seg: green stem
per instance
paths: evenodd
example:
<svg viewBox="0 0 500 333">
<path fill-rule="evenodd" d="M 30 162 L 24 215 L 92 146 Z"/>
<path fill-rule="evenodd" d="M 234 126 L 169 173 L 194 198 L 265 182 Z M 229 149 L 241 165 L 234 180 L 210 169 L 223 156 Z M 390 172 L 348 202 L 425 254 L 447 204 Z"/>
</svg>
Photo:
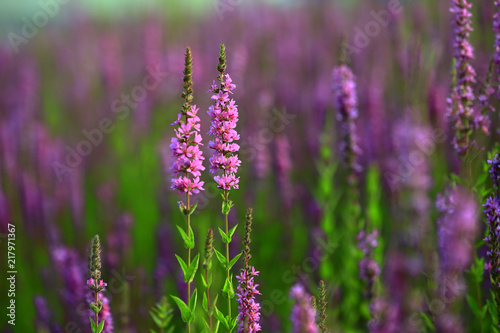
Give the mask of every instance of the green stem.
<svg viewBox="0 0 500 333">
<path fill-rule="evenodd" d="M 191 303 L 190 302 L 191 292 L 191 284 L 189 281 L 187 284 L 187 304 Z M 190 214 L 188 214 L 187 217 L 187 234 L 189 239 L 191 237 L 190 230 L 191 230 L 190 225 Z M 187 266 L 189 267 L 191 263 L 191 250 L 192 249 L 188 248 L 188 253 Z M 187 194 L 187 210 L 189 211 L 191 207 L 190 206 L 190 196 L 191 195 Z M 187 329 L 188 333 L 190 333 L 191 329 L 190 322 L 188 322 L 187 325 Z"/>
<path fill-rule="evenodd" d="M 225 231 L 227 235 L 229 235 L 228 218 L 228 213 L 225 213 Z M 228 264 L 230 262 L 229 247 L 229 243 L 230 242 L 226 243 L 226 256 Z M 231 319 L 231 299 L 232 298 L 228 297 L 228 314 Z M 228 204 L 229 199 L 228 198 L 228 191 L 224 189 L 224 195 L 226 203 Z M 227 278 L 229 284 L 230 282 L 230 271 L 228 267 L 227 272 Z M 226 173 L 225 170 L 224 173 Z"/>
<path fill-rule="evenodd" d="M 207 300 L 207 305 L 208 313 L 210 313 L 210 297 L 209 288 L 208 286 L 206 290 Z M 211 332 L 213 328 L 212 319 L 212 315 L 209 315 L 209 325 Z M 206 282 L 209 283 L 209 276 L 208 265 L 206 271 L 205 277 L 206 275 Z"/>
</svg>

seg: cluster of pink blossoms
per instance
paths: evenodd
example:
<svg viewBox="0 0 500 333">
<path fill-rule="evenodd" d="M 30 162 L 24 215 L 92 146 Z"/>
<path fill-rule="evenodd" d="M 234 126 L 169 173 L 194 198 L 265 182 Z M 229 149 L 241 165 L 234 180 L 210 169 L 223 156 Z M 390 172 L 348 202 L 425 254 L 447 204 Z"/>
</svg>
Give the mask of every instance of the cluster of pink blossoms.
<svg viewBox="0 0 500 333">
<path fill-rule="evenodd" d="M 240 136 L 235 129 L 238 119 L 238 110 L 234 100 L 229 97 L 235 87 L 229 75 L 225 74 L 220 87 L 214 82 L 211 88 L 208 92 L 214 93 L 211 98 L 215 101 L 215 105 L 211 105 L 207 112 L 212 119 L 210 128 L 209 135 L 214 135 L 215 139 L 209 142 L 209 147 L 215 151 L 213 156 L 210 159 L 210 172 L 215 173 L 219 170 L 224 170 L 224 175 L 214 177 L 218 188 L 226 190 L 234 189 L 238 189 L 239 177 L 234 176 L 242 162 L 235 153 L 239 151 L 240 147 L 233 141 L 239 140 Z"/>
<path fill-rule="evenodd" d="M 198 193 L 202 190 L 204 182 L 200 180 L 201 172 L 205 169 L 202 164 L 204 158 L 200 149 L 202 138 L 200 134 L 200 119 L 197 115 L 198 110 L 194 104 L 184 113 L 179 113 L 178 118 L 172 125 L 179 126 L 175 130 L 176 137 L 172 138 L 170 145 L 172 156 L 176 158 L 171 168 L 173 175 L 171 188 L 184 192 L 190 195 Z"/>
<path fill-rule="evenodd" d="M 258 284 L 254 284 L 254 277 L 260 273 L 252 266 L 248 271 L 242 270 L 239 276 L 237 276 L 239 283 L 236 294 L 239 305 L 238 308 L 239 313 L 238 316 L 239 321 L 237 333 L 254 333 L 262 330 L 259 323 L 260 319 L 260 304 L 255 301 L 255 295 L 260 295 L 260 292 L 257 290 Z"/>
</svg>

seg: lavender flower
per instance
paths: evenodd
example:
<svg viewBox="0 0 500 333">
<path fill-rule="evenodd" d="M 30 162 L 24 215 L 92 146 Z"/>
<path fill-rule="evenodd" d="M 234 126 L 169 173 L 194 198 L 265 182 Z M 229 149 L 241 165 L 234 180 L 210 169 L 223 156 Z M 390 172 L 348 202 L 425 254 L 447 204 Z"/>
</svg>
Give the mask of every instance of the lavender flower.
<svg viewBox="0 0 500 333">
<path fill-rule="evenodd" d="M 85 322 L 89 319 L 85 316 L 79 316 L 76 310 L 81 303 L 85 300 L 84 288 L 81 287 L 85 284 L 83 268 L 81 266 L 81 262 L 76 251 L 63 246 L 60 246 L 55 248 L 51 249 L 52 258 L 56 272 L 60 276 L 63 287 L 61 290 L 61 296 L 63 304 L 67 312 L 67 320 L 78 322 Z"/>
<path fill-rule="evenodd" d="M 476 221 L 477 213 L 477 208 L 474 200 L 464 189 L 458 188 L 443 195 L 438 195 L 436 205 L 442 217 L 438 220 L 438 250 L 440 261 L 440 269 L 443 274 L 456 274 L 465 270 L 471 262 L 474 249 L 474 237 L 477 230 L 477 225 Z"/>
<path fill-rule="evenodd" d="M 37 332 L 58 333 L 63 331 L 59 326 L 54 319 L 48 303 L 46 298 L 41 296 L 35 296 L 33 300 L 34 305 L 36 312 L 36 328 Z"/>
<path fill-rule="evenodd" d="M 319 333 L 315 320 L 316 315 L 314 310 L 311 305 L 311 300 L 309 295 L 301 284 L 298 284 L 291 288 L 290 294 L 291 298 L 296 302 L 292 309 L 291 319 L 292 325 L 292 333 Z"/>
<path fill-rule="evenodd" d="M 487 253 L 489 261 L 485 265 L 485 269 L 490 272 L 490 278 L 492 282 L 492 288 L 494 292 L 497 311 L 500 319 L 500 244 L 499 240 L 500 236 L 500 161 L 497 154 L 493 159 L 487 161 L 490 166 L 489 173 L 494 182 L 493 195 L 488 198 L 483 206 L 485 208 L 484 212 L 487 218 L 488 230 L 488 235 L 484 240 L 488 243 L 489 249 Z M 500 328 L 500 322 L 498 324 Z"/>
<path fill-rule="evenodd" d="M 438 222 L 438 253 L 440 261 L 439 264 L 439 280 L 440 290 L 447 299 L 455 299 L 462 296 L 463 291 L 456 286 L 463 283 L 462 273 L 467 269 L 470 264 L 474 250 L 474 243 L 477 226 L 476 220 L 477 216 L 477 206 L 473 197 L 461 188 L 458 188 L 443 195 L 439 195 L 437 201 L 437 209 L 442 214 Z M 440 317 L 437 321 L 438 331 L 443 332 L 457 332 L 461 325 L 457 326 L 449 325 L 450 321 L 458 322 L 460 318 L 453 318 L 454 316 L 447 307 L 440 313 Z M 461 328 L 458 332 L 462 332 Z"/>
<path fill-rule="evenodd" d="M 377 248 L 378 244 L 378 231 L 375 229 L 372 233 L 368 233 L 363 230 L 358 234 L 358 248 L 362 250 L 364 257 L 359 261 L 360 278 L 365 281 L 366 285 L 366 295 L 369 300 L 372 300 L 374 292 L 373 287 L 376 278 L 380 273 L 380 269 L 378 264 L 373 258 L 373 251 Z"/>
<path fill-rule="evenodd" d="M 342 157 L 349 170 L 349 176 L 348 180 L 351 184 L 356 182 L 357 174 L 360 170 L 360 166 L 358 163 L 358 158 L 361 151 L 358 145 L 358 138 L 356 132 L 356 127 L 355 122 L 358 117 L 356 87 L 355 78 L 350 68 L 345 65 L 341 65 L 333 70 L 333 83 L 334 103 L 337 110 L 337 119 L 340 124 L 340 149 Z"/>
<path fill-rule="evenodd" d="M 217 187 L 225 190 L 238 189 L 239 177 L 235 176 L 241 163 L 237 154 L 240 148 L 234 141 L 239 140 L 240 136 L 235 129 L 238 119 L 238 110 L 234 99 L 229 98 L 236 86 L 233 84 L 229 74 L 225 74 L 225 46 L 221 45 L 221 58 L 224 57 L 223 61 L 221 61 L 218 68 L 220 75 L 219 74 L 220 88 L 214 81 L 211 88 L 208 92 L 213 93 L 211 99 L 215 100 L 215 104 L 210 106 L 207 112 L 212 119 L 209 135 L 214 135 L 215 139 L 209 142 L 209 148 L 213 149 L 214 153 L 210 160 L 210 172 L 215 173 L 220 170 L 223 170 L 223 175 L 214 177 Z"/>
<path fill-rule="evenodd" d="M 249 265 L 249 261 L 251 257 L 249 244 L 250 245 L 251 241 L 252 209 L 250 208 L 247 212 L 247 220 L 246 224 L 243 255 L 245 263 L 245 268 L 241 270 L 240 274 L 237 278 L 239 282 L 236 293 L 238 304 L 239 302 L 238 311 L 239 311 L 238 318 L 239 321 L 238 326 L 237 333 L 252 333 L 261 331 L 261 326 L 259 325 L 260 317 L 260 304 L 255 301 L 255 295 L 260 295 L 260 292 L 257 290 L 258 284 L 254 284 L 254 277 L 260 273 L 256 271 L 254 267 Z"/>
<path fill-rule="evenodd" d="M 101 248 L 99 236 L 95 235 L 92 241 L 89 262 L 89 269 L 91 278 L 87 280 L 87 284 L 90 290 L 90 309 L 95 315 L 95 320 L 94 322 L 91 315 L 90 318 L 92 326 L 92 330 L 94 333 L 98 332 L 97 327 L 102 323 L 99 320 L 99 314 L 102 310 L 105 317 L 104 320 L 106 320 L 106 316 L 110 317 L 109 310 L 109 305 L 106 311 L 104 304 L 105 298 L 100 293 L 104 290 L 107 285 L 101 278 Z"/>
<path fill-rule="evenodd" d="M 470 9 L 472 5 L 465 0 L 452 0 L 450 11 L 455 14 L 455 31 L 454 51 L 456 80 L 453 84 L 451 94 L 448 100 L 448 109 L 447 114 L 453 125 L 455 130 L 455 136 L 453 139 L 453 144 L 456 151 L 459 155 L 464 155 L 469 147 L 470 143 L 470 137 L 474 128 L 473 105 L 475 98 L 472 85 L 475 83 L 475 72 L 470 63 L 473 58 L 473 49 L 468 40 L 471 30 L 471 16 Z"/>
<path fill-rule="evenodd" d="M 100 312 L 102 320 L 105 320 L 102 333 L 114 333 L 114 327 L 112 315 L 110 306 L 108 298 L 102 293 L 99 293 L 99 301 L 102 306 L 102 308 Z M 86 296 L 88 304 L 94 300 L 93 298 L 93 294 L 90 290 Z M 95 311 L 89 310 L 89 315 L 91 318 Z"/>
<path fill-rule="evenodd" d="M 193 98 L 192 79 L 192 59 L 190 47 L 186 49 L 186 62 L 184 82 L 185 92 L 182 93 L 185 100 L 182 110 L 178 115 L 178 119 L 172 124 L 179 126 L 175 131 L 176 137 L 172 138 L 170 145 L 172 156 L 176 158 L 171 168 L 174 175 L 171 188 L 187 193 L 189 195 L 198 193 L 202 190 L 204 182 L 200 180 L 201 171 L 205 170 L 202 164 L 204 158 L 200 149 L 202 138 L 200 134 L 200 118 L 196 115 L 199 109 L 194 105 L 189 105 Z M 177 178 L 175 176 L 180 174 Z"/>
<path fill-rule="evenodd" d="M 493 29 L 495 36 L 495 44 L 494 63 L 496 67 L 497 74 L 500 78 L 500 0 L 499 2 L 498 0 L 494 2 L 495 8 L 495 13 L 493 17 Z M 500 90 L 497 90 L 497 95 L 500 99 Z"/>
<path fill-rule="evenodd" d="M 238 317 L 239 322 L 237 332 L 240 333 L 252 333 L 261 331 L 261 326 L 259 325 L 260 317 L 260 307 L 259 303 L 255 302 L 255 295 L 260 295 L 260 292 L 257 290 L 258 284 L 254 284 L 254 277 L 260 273 L 252 266 L 247 274 L 247 270 L 242 270 L 237 278 L 239 283 L 236 294 L 237 300 L 239 304 L 238 309 L 239 312 Z"/>
</svg>

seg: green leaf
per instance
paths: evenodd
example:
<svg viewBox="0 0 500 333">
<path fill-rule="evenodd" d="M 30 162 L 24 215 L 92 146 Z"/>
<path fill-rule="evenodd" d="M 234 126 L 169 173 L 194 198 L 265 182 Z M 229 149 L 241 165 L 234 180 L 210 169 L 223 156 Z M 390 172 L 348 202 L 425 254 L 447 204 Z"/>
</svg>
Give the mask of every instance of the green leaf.
<svg viewBox="0 0 500 333">
<path fill-rule="evenodd" d="M 223 201 L 222 206 L 222 213 L 225 215 L 227 215 L 230 211 L 233 205 L 233 202 L 230 200 L 226 201 Z"/>
<path fill-rule="evenodd" d="M 208 289 L 209 287 L 209 286 L 206 280 L 205 279 L 204 275 L 202 273 L 201 275 L 202 283 L 205 289 Z"/>
<path fill-rule="evenodd" d="M 231 330 L 231 332 L 235 330 L 234 329 L 237 323 L 238 318 L 239 317 L 235 316 L 232 321 L 231 324 L 230 332 Z"/>
<path fill-rule="evenodd" d="M 193 281 L 199 265 L 199 254 L 198 254 L 191 263 L 187 270 L 186 279 L 185 277 L 185 282 L 190 283 Z"/>
<path fill-rule="evenodd" d="M 208 309 L 208 301 L 206 293 L 203 293 L 202 307 L 205 311 L 207 314 L 209 310 Z"/>
<path fill-rule="evenodd" d="M 193 249 L 195 245 L 194 238 L 194 234 L 190 226 L 190 235 L 188 236 L 183 229 L 179 226 L 177 226 L 177 228 L 183 239 L 185 248 L 188 249 Z"/>
<path fill-rule="evenodd" d="M 97 333 L 101 333 L 103 329 L 105 321 L 106 320 L 102 320 L 97 328 Z"/>
<path fill-rule="evenodd" d="M 187 323 L 189 320 L 191 316 L 191 311 L 187 304 L 186 303 L 176 296 L 170 295 L 171 297 L 176 303 L 181 313 L 182 320 Z"/>
<path fill-rule="evenodd" d="M 192 214 L 195 210 L 197 207 L 198 202 L 194 202 L 196 203 L 191 207 L 187 213 L 188 217 L 190 215 L 192 215 Z"/>
<path fill-rule="evenodd" d="M 240 253 L 231 260 L 228 267 L 227 266 L 227 270 L 230 270 L 233 266 L 238 260 L 241 257 L 242 253 Z"/>
<path fill-rule="evenodd" d="M 226 257 L 216 249 L 214 247 L 214 251 L 217 257 L 217 258 L 221 264 L 225 271 L 226 269 L 227 271 L 227 267 L 228 263 Z"/>
<path fill-rule="evenodd" d="M 183 278 L 186 283 L 187 281 L 186 277 L 187 277 L 188 268 L 186 264 L 183 260 L 182 258 L 181 258 L 177 255 L 175 255 L 180 265 L 183 272 Z"/>
<path fill-rule="evenodd" d="M 221 313 L 215 305 L 215 316 L 218 320 L 220 322 L 229 330 L 230 329 L 226 319 L 224 315 L 223 316 L 222 311 Z"/>
<path fill-rule="evenodd" d="M 193 314 L 194 314 L 197 302 L 197 289 L 195 289 L 192 294 L 191 296 L 190 303 L 190 309 Z M 194 321 L 194 318 L 193 319 Z"/>
<path fill-rule="evenodd" d="M 494 326 L 498 323 L 498 316 L 496 310 L 496 305 L 491 300 L 487 299 L 487 304 L 491 319 Z"/>
<path fill-rule="evenodd" d="M 423 312 L 421 312 L 421 316 L 424 320 L 426 324 L 429 329 L 434 330 L 435 328 L 435 327 L 431 319 L 432 318 L 430 318 Z"/>
<path fill-rule="evenodd" d="M 227 244 L 228 243 L 230 242 L 230 239 L 226 233 L 219 227 L 218 229 L 219 229 L 220 234 L 222 238 L 223 243 Z"/>
<path fill-rule="evenodd" d="M 224 282 L 223 293 L 226 297 L 227 298 L 233 298 L 235 294 L 233 287 L 232 280 L 232 276 Z"/>
<path fill-rule="evenodd" d="M 93 317 L 89 317 L 91 322 L 91 326 L 92 332 L 96 333 L 94 332 L 96 332 L 96 325 L 92 318 Z"/>
<path fill-rule="evenodd" d="M 234 226 L 229 232 L 229 237 L 231 238 L 235 232 L 237 228 L 238 224 Z"/>
<path fill-rule="evenodd" d="M 475 299 L 468 294 L 466 296 L 467 304 L 468 302 L 469 306 L 473 313 L 478 319 L 481 318 L 481 312 L 479 309 L 479 307 Z"/>
</svg>

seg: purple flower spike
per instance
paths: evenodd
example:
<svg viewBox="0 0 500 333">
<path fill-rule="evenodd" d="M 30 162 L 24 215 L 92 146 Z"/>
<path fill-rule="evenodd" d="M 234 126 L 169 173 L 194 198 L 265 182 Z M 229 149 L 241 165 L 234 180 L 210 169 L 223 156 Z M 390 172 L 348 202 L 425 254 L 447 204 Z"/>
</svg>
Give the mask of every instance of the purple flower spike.
<svg viewBox="0 0 500 333">
<path fill-rule="evenodd" d="M 355 77 L 349 67 L 343 65 L 333 69 L 333 83 L 334 103 L 337 110 L 337 119 L 340 124 L 340 149 L 342 157 L 349 170 L 349 182 L 352 183 L 356 181 L 356 175 L 360 170 L 360 166 L 358 160 L 361 151 L 358 145 L 358 137 L 356 133 L 356 127 L 355 122 L 358 117 L 357 100 Z"/>
<path fill-rule="evenodd" d="M 474 57 L 473 53 L 473 49 L 469 41 L 469 35 L 472 30 L 470 9 L 472 5 L 465 0 L 452 0 L 450 10 L 455 16 L 454 20 L 455 28 L 454 52 L 455 64 L 454 72 L 457 76 L 454 80 L 450 97 L 448 99 L 448 109 L 447 114 L 453 125 L 455 130 L 455 136 L 452 141 L 456 152 L 460 155 L 464 155 L 469 147 L 471 133 L 474 128 L 476 123 L 483 123 L 485 120 L 474 119 L 473 112 L 473 105 L 475 98 L 472 86 L 476 83 L 474 70 L 470 63 Z"/>
<path fill-rule="evenodd" d="M 495 13 L 493 17 L 493 29 L 495 36 L 495 45 L 494 62 L 496 67 L 497 73 L 497 74 L 500 78 L 500 1 L 496 0 L 494 4 L 495 6 Z M 500 99 L 500 90 L 497 91 L 497 95 Z"/>
<path fill-rule="evenodd" d="M 293 306 L 291 318 L 292 324 L 292 333 L 318 333 L 319 331 L 315 321 L 315 311 L 311 305 L 311 298 L 302 285 L 296 284 L 290 291 L 290 297 L 297 303 Z"/>
<path fill-rule="evenodd" d="M 237 289 L 236 295 L 239 306 L 238 307 L 239 314 L 238 315 L 239 322 L 238 326 L 237 333 L 252 333 L 261 331 L 261 326 L 259 325 L 260 315 L 260 305 L 255 300 L 255 295 L 260 295 L 260 292 L 257 290 L 258 284 L 254 284 L 254 277 L 260 273 L 252 266 L 248 273 L 248 275 L 246 270 L 242 270 L 240 274 L 237 278 L 239 282 Z"/>
<path fill-rule="evenodd" d="M 380 268 L 377 262 L 373 258 L 373 252 L 378 246 L 378 232 L 379 231 L 375 230 L 371 233 L 366 233 L 363 229 L 358 235 L 358 248 L 362 250 L 364 256 L 359 262 L 360 278 L 366 282 L 367 298 L 371 300 L 373 297 L 373 286 L 376 278 L 380 273 Z"/>
<path fill-rule="evenodd" d="M 215 100 L 215 104 L 210 106 L 207 113 L 211 118 L 211 126 L 208 134 L 215 136 L 215 139 L 209 142 L 209 148 L 214 149 L 214 154 L 210 159 L 210 172 L 215 173 L 220 170 L 223 170 L 224 176 L 214 176 L 218 188 L 226 190 L 239 189 L 239 178 L 235 175 L 241 163 L 237 154 L 240 148 L 234 141 L 239 140 L 240 136 L 235 129 L 238 119 L 238 110 L 234 99 L 229 98 L 236 86 L 233 84 L 229 74 L 222 75 L 222 77 L 220 88 L 214 82 L 209 92 L 213 93 L 211 98 Z"/>
<path fill-rule="evenodd" d="M 489 172 L 494 184 L 494 194 L 488 198 L 483 206 L 485 208 L 483 212 L 485 213 L 488 226 L 488 235 L 484 240 L 488 243 L 489 249 L 487 256 L 489 260 L 485 265 L 485 270 L 489 271 L 492 284 L 493 293 L 495 296 L 496 307 L 498 316 L 500 314 L 500 245 L 499 238 L 500 240 L 500 161 L 497 154 L 494 158 L 495 159 L 486 161 L 490 164 Z M 498 324 L 500 328 L 500 322 Z"/>
<path fill-rule="evenodd" d="M 454 300 L 463 297 L 465 284 L 463 276 L 463 272 L 469 267 L 474 253 L 475 237 L 477 229 L 477 215 L 478 209 L 475 198 L 461 188 L 457 188 L 443 195 L 438 196 L 437 203 L 437 208 L 441 215 L 438 221 L 438 243 L 439 267 L 439 287 L 446 299 L 450 299 Z M 461 327 L 460 318 L 450 310 L 452 304 L 449 304 L 439 315 L 436 323 L 437 331 L 446 333 L 458 332 L 462 332 Z"/>
<path fill-rule="evenodd" d="M 201 172 L 206 168 L 201 164 L 204 159 L 200 148 L 202 139 L 200 132 L 200 118 L 196 115 L 199 109 L 194 105 L 190 104 L 193 98 L 192 79 L 192 59 L 190 47 L 186 49 L 186 59 L 184 83 L 184 91 L 182 95 L 185 101 L 176 121 L 172 125 L 178 126 L 175 130 L 176 137 L 172 138 L 170 146 L 172 154 L 175 160 L 171 168 L 173 172 L 172 184 L 171 188 L 184 192 L 190 195 L 199 193 L 203 188 L 204 182 L 200 180 Z"/>
</svg>

